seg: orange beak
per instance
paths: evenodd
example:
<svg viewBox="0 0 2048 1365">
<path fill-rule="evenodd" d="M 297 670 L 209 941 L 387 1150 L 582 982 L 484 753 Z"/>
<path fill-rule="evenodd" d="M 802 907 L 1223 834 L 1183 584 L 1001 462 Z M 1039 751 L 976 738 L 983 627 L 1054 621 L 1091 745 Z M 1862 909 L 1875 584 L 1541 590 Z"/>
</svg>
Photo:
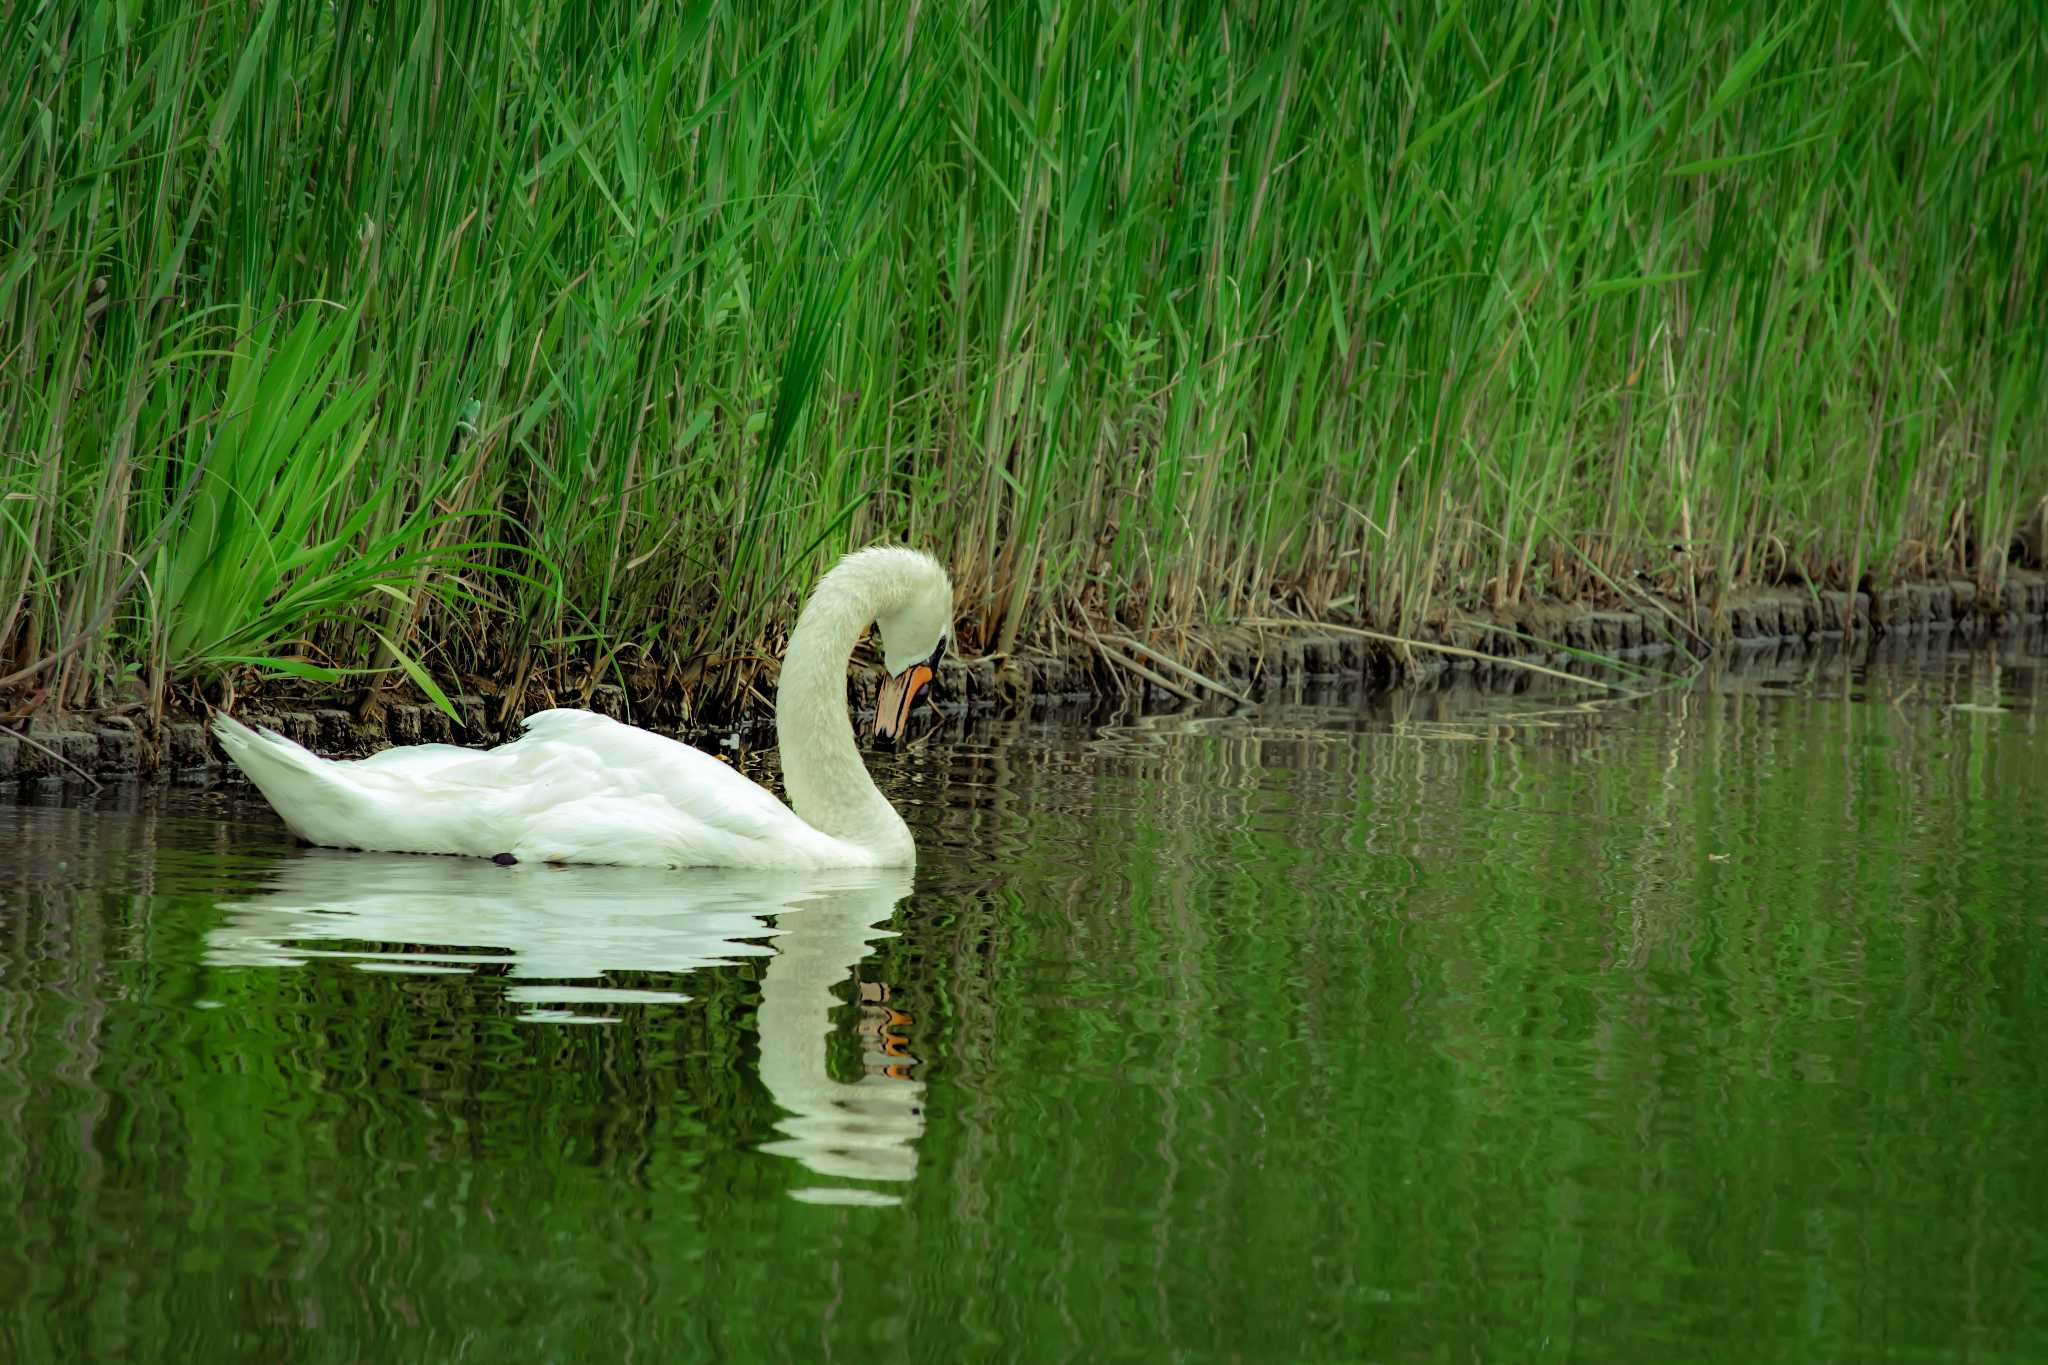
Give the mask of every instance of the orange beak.
<svg viewBox="0 0 2048 1365">
<path fill-rule="evenodd" d="M 928 663 L 918 663 L 901 674 L 886 678 L 878 692 L 873 739 L 880 745 L 889 746 L 900 741 L 906 731 L 917 696 L 935 677 L 934 669 Z"/>
</svg>

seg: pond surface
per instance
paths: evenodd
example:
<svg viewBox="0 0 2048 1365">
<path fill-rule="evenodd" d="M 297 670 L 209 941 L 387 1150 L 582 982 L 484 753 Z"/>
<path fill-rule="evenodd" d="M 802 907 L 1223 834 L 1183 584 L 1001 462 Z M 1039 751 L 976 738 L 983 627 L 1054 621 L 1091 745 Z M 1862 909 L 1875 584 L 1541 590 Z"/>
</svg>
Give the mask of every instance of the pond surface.
<svg viewBox="0 0 2048 1365">
<path fill-rule="evenodd" d="M 294 849 L 251 789 L 232 784 L 34 792 L 0 805 L 0 1349 L 6 1360 L 723 1359 L 2033 1360 L 2048 1358 L 2048 695 L 2036 639 L 1986 655 L 1906 649 L 1887 665 L 1799 653 L 1647 696 L 1599 701 L 1585 688 L 1485 694 L 1464 683 L 1379 697 L 1299 696 L 1248 714 L 959 723 L 880 769 L 925 850 L 916 874 L 797 877 L 528 867 Z"/>
</svg>

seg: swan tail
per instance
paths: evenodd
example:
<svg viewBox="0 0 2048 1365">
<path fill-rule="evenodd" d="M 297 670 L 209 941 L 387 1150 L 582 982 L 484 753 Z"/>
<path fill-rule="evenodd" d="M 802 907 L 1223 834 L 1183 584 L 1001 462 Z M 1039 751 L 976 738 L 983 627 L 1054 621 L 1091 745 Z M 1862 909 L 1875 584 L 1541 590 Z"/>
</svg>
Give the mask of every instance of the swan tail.
<svg viewBox="0 0 2048 1365">
<path fill-rule="evenodd" d="M 259 790 L 293 831 L 312 842 L 324 842 L 312 828 L 321 821 L 308 819 L 316 810 L 333 805 L 337 788 L 335 765 L 269 728 L 253 728 L 223 713 L 215 713 L 211 728 L 225 753 Z"/>
<path fill-rule="evenodd" d="M 211 727 L 222 748 L 254 779 L 256 774 L 250 767 L 269 769 L 281 765 L 302 771 L 317 767 L 325 762 L 302 746 L 269 728 L 248 726 L 223 712 L 215 713 Z"/>
</svg>

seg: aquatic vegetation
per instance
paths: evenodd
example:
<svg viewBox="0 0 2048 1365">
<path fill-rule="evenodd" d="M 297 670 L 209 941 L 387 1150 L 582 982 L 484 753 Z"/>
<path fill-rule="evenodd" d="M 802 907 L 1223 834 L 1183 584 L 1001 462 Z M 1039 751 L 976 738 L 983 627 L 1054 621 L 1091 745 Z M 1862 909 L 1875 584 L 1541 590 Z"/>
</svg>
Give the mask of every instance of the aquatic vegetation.
<svg viewBox="0 0 2048 1365">
<path fill-rule="evenodd" d="M 1082 618 L 1145 634 L 1289 608 L 1400 632 L 1460 606 L 1653 582 L 1698 601 L 1745 580 L 1834 583 L 1942 570 L 1993 582 L 2047 485 L 2042 174 L 2048 41 L 2020 7 L 1803 7 L 1762 16 L 1632 2 L 1565 6 L 692 6 L 202 5 L 18 4 L 0 33 L 0 667 L 72 704 L 264 661 L 301 672 L 406 667 L 418 677 L 730 658 L 775 645 L 805 584 L 841 549 L 886 536 L 942 550 L 961 583 L 966 647 L 1004 650 Z"/>
</svg>

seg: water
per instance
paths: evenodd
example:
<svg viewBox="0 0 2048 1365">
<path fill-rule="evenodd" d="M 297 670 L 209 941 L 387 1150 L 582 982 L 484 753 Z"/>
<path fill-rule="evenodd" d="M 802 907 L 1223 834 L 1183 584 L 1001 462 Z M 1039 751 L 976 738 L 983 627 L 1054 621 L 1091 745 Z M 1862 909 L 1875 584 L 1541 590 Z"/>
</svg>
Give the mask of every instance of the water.
<svg viewBox="0 0 2048 1365">
<path fill-rule="evenodd" d="M 1798 655 L 1657 696 L 1586 705 L 1583 690 L 1292 698 L 1251 715 L 970 724 L 881 769 L 926 851 L 916 876 L 781 877 L 520 867 L 294 850 L 249 790 L 231 785 L 32 793 L 0 813 L 0 1354 L 9 1359 L 1113 1359 L 2038 1360 L 2048 1357 L 2048 852 L 2048 695 L 2037 641 L 1996 656 L 1912 651 L 1886 668 Z"/>
</svg>

